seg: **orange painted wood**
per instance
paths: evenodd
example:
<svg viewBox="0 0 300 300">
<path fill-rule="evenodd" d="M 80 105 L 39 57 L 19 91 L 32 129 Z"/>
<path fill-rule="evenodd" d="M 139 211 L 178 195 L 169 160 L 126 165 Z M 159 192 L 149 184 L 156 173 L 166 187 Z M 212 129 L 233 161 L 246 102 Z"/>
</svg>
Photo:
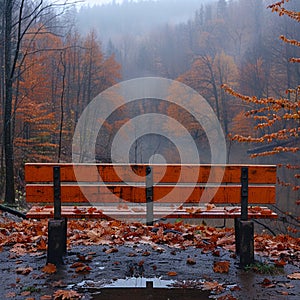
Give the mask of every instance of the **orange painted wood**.
<svg viewBox="0 0 300 300">
<path fill-rule="evenodd" d="M 145 182 L 146 164 L 135 165 L 121 164 L 114 165 L 110 164 L 78 164 L 74 165 L 69 163 L 54 164 L 26 164 L 25 168 L 26 192 L 26 201 L 37 204 L 53 204 L 53 166 L 59 165 L 61 169 L 61 202 L 71 206 L 62 206 L 62 216 L 76 218 L 103 218 L 107 219 L 116 218 L 122 219 L 146 217 L 146 210 L 131 206 L 140 204 L 145 207 L 146 195 Z M 170 165 L 152 165 L 154 182 L 153 194 L 154 204 L 154 218 L 233 218 L 240 217 L 240 209 L 226 210 L 223 206 L 198 213 L 190 213 L 185 209 L 173 208 L 182 204 L 202 205 L 206 202 L 225 205 L 232 204 L 240 204 L 241 198 L 240 183 L 241 169 L 242 165 L 179 165 L 174 164 Z M 276 166 L 270 165 L 247 165 L 249 172 L 249 204 L 274 204 L 276 200 L 275 190 L 276 180 Z M 53 208 L 38 206 L 37 210 L 33 207 L 27 214 L 28 218 L 46 218 L 53 217 Z M 276 218 L 277 216 L 274 212 L 266 210 L 263 212 L 250 210 L 248 213 L 250 218 Z M 95 205 L 101 205 L 101 211 L 95 212 L 89 209 L 88 203 Z M 74 209 L 73 204 L 78 204 L 78 209 Z M 208 182 L 211 187 L 205 187 Z M 119 205 L 125 201 L 125 206 Z M 73 168 L 76 168 L 76 176 Z M 102 210 L 102 204 L 106 205 Z M 129 209 L 124 209 L 127 205 Z"/>
<path fill-rule="evenodd" d="M 154 175 L 154 182 L 167 183 L 179 182 L 186 183 L 196 182 L 201 183 L 217 183 L 221 182 L 226 183 L 241 183 L 241 167 L 244 165 L 225 165 L 227 166 L 218 165 L 153 165 Z M 249 179 L 249 183 L 276 184 L 276 166 L 272 165 L 248 165 Z"/>
<path fill-rule="evenodd" d="M 197 203 L 206 202 L 224 204 L 230 203 L 235 204 L 240 203 L 241 195 L 240 186 L 234 185 L 221 186 L 217 188 L 200 186 L 193 187 L 184 185 L 172 186 L 167 186 L 155 185 L 153 193 L 153 200 L 164 203 Z M 146 199 L 145 187 L 132 186 L 128 185 L 107 185 L 103 186 L 87 185 L 77 186 L 79 185 L 61 185 L 61 199 L 62 203 L 103 203 L 118 202 L 122 199 L 129 202 L 144 203 Z M 46 185 L 28 184 L 26 187 L 26 198 L 27 202 L 40 203 L 53 203 L 53 188 L 51 184 Z M 248 200 L 249 204 L 271 204 L 275 203 L 275 186 L 267 186 L 260 185 L 249 187 L 249 196 Z"/>
<path fill-rule="evenodd" d="M 42 182 L 53 182 L 53 166 L 60 166 L 61 182 L 78 182 L 76 181 L 85 182 L 118 182 L 122 181 L 135 182 L 145 182 L 146 165 L 139 165 L 117 164 L 114 165 L 110 164 L 75 164 L 61 163 L 57 164 L 53 163 L 42 164 L 36 163 L 25 164 L 25 180 L 27 183 Z"/>
<path fill-rule="evenodd" d="M 80 186 L 76 185 L 62 185 L 61 188 L 61 203 L 99 203 L 120 202 L 120 199 L 124 199 L 126 201 L 140 202 L 144 202 L 146 197 L 146 193 L 145 188 L 138 187 L 134 186 L 124 185 L 123 186 L 117 185 L 104 185 L 100 186 L 88 185 L 84 185 Z M 26 187 L 26 201 L 36 203 L 54 203 L 53 186 L 49 184 L 48 185 L 28 184 Z"/>
<path fill-rule="evenodd" d="M 108 182 L 117 182 L 121 181 L 132 182 L 145 182 L 146 165 L 110 164 L 61 164 L 25 164 L 25 180 L 27 183 L 40 182 L 53 182 L 53 166 L 59 165 L 61 168 L 61 182 L 73 182 L 77 181 L 84 182 L 97 182 L 101 181 Z M 193 182 L 204 183 L 208 182 L 212 183 L 221 181 L 224 183 L 240 183 L 241 169 L 242 165 L 228 165 L 224 166 L 218 165 L 174 165 L 153 165 L 154 175 L 154 182 L 169 183 L 178 182 L 181 173 L 180 183 L 189 183 Z M 276 184 L 276 166 L 272 165 L 249 165 L 249 183 L 253 183 Z M 79 178 L 75 176 L 73 166 L 76 168 Z M 222 176 L 224 170 L 224 176 Z M 134 173 L 132 171 L 133 167 Z"/>
</svg>

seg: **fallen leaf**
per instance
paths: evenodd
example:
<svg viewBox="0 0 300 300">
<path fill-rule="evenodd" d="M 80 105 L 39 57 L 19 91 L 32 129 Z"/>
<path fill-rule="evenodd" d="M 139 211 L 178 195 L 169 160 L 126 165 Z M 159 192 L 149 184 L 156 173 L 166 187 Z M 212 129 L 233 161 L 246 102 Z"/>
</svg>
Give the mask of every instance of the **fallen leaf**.
<svg viewBox="0 0 300 300">
<path fill-rule="evenodd" d="M 186 264 L 187 263 L 189 265 L 195 265 L 196 263 L 196 261 L 192 258 L 187 258 Z"/>
<path fill-rule="evenodd" d="M 190 207 L 192 208 L 187 208 L 185 209 L 187 213 L 191 214 L 195 214 L 203 212 L 201 211 L 203 210 L 199 207 L 200 208 L 194 207 Z"/>
<path fill-rule="evenodd" d="M 144 265 L 144 260 L 142 260 L 138 262 L 138 266 L 140 266 L 140 267 Z"/>
<path fill-rule="evenodd" d="M 300 273 L 296 272 L 298 273 L 294 273 L 287 275 L 287 278 L 292 279 L 300 280 Z"/>
<path fill-rule="evenodd" d="M 53 264 L 49 263 L 47 264 L 42 268 L 42 272 L 49 274 L 52 274 L 56 272 L 57 270 L 56 266 Z"/>
<path fill-rule="evenodd" d="M 50 295 L 42 295 L 44 296 L 40 296 L 40 300 L 52 300 L 52 296 Z"/>
<path fill-rule="evenodd" d="M 216 206 L 213 204 L 208 203 L 206 206 L 206 210 L 209 211 L 215 208 Z"/>
<path fill-rule="evenodd" d="M 68 286 L 61 280 L 57 281 L 55 281 L 52 283 L 51 284 L 52 287 L 63 287 Z"/>
<path fill-rule="evenodd" d="M 118 249 L 116 248 L 111 248 L 107 250 L 106 249 L 105 253 L 109 254 L 113 253 L 118 252 Z"/>
<path fill-rule="evenodd" d="M 76 273 L 82 273 L 89 272 L 91 272 L 89 271 L 93 269 L 87 265 L 82 265 L 84 266 L 77 267 L 75 270 Z"/>
<path fill-rule="evenodd" d="M 75 291 L 71 290 L 58 290 L 53 294 L 54 300 L 68 300 L 79 299 L 83 296 Z"/>
<path fill-rule="evenodd" d="M 37 243 L 37 249 L 40 250 L 46 250 L 47 248 L 47 244 L 45 240 L 43 239 L 45 238 L 41 238 Z"/>
<path fill-rule="evenodd" d="M 16 297 L 16 293 L 12 292 L 8 292 L 5 296 L 7 298 L 15 298 Z"/>
<path fill-rule="evenodd" d="M 169 276 L 177 276 L 177 272 L 173 271 L 169 271 L 167 274 Z"/>
<path fill-rule="evenodd" d="M 85 265 L 83 262 L 77 262 L 73 263 L 70 267 L 70 268 L 74 268 L 81 267 Z"/>
<path fill-rule="evenodd" d="M 261 282 L 263 283 L 261 283 L 264 288 L 270 288 L 275 287 L 275 284 L 270 281 L 270 280 L 266 278 Z"/>
<path fill-rule="evenodd" d="M 207 281 L 203 283 L 202 288 L 203 290 L 207 290 L 214 291 L 218 293 L 222 292 L 224 289 L 224 287 L 216 281 L 212 281 L 212 282 Z"/>
<path fill-rule="evenodd" d="M 287 296 L 289 295 L 289 292 L 285 291 L 277 291 L 278 293 L 282 295 Z"/>
<path fill-rule="evenodd" d="M 21 267 L 19 268 L 17 268 L 16 271 L 17 274 L 28 275 L 33 269 L 30 267 L 23 268 Z"/>
<path fill-rule="evenodd" d="M 149 256 L 151 253 L 148 251 L 144 251 L 142 254 L 142 256 Z"/>
<path fill-rule="evenodd" d="M 278 267 L 282 267 L 286 265 L 286 261 L 285 261 L 282 259 L 278 260 L 277 260 L 273 263 Z"/>
<path fill-rule="evenodd" d="M 79 254 L 77 254 L 78 259 L 81 261 L 85 261 L 85 262 L 90 261 L 94 258 L 93 257 L 92 255 L 87 255 L 87 256 Z"/>
<path fill-rule="evenodd" d="M 23 293 L 22 291 L 20 295 L 24 297 L 27 296 L 28 296 L 32 293 L 29 291 L 23 291 Z"/>
<path fill-rule="evenodd" d="M 217 273 L 227 273 L 229 272 L 230 262 L 228 261 L 220 261 L 218 262 L 214 262 L 213 271 Z"/>
<path fill-rule="evenodd" d="M 92 214 L 97 211 L 97 208 L 95 207 L 91 207 L 87 210 L 89 214 Z"/>
</svg>

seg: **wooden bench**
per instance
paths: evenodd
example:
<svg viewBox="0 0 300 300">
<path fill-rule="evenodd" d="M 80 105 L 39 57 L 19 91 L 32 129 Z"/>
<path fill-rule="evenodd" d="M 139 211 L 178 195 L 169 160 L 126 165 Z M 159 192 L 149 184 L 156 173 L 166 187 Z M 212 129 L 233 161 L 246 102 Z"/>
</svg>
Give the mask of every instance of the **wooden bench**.
<svg viewBox="0 0 300 300">
<path fill-rule="evenodd" d="M 27 214 L 28 218 L 52 218 L 53 225 L 49 224 L 49 235 L 55 236 L 53 245 L 57 244 L 56 239 L 61 239 L 60 235 L 64 235 L 62 242 L 65 250 L 67 218 L 93 218 L 116 219 L 124 221 L 143 221 L 150 225 L 157 220 L 173 218 L 180 219 L 203 219 L 208 218 L 235 219 L 236 251 L 240 254 L 241 266 L 253 261 L 254 254 L 253 239 L 253 223 L 248 219 L 273 219 L 278 217 L 267 205 L 276 203 L 276 165 L 186 165 L 172 164 L 168 165 L 124 164 L 70 164 L 66 163 L 52 164 L 41 163 L 37 164 L 27 163 L 25 167 L 26 193 L 26 200 L 33 205 Z M 49 254 L 51 241 L 49 237 L 48 250 L 48 261 L 57 260 Z M 58 235 L 60 227 L 63 233 Z"/>
</svg>

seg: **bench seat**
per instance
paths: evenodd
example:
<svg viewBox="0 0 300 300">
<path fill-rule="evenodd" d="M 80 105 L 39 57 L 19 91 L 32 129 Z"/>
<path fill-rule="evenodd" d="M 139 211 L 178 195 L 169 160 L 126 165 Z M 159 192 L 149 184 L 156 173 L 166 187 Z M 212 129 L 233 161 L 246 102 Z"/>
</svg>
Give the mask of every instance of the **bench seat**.
<svg viewBox="0 0 300 300">
<path fill-rule="evenodd" d="M 119 207 L 111 206 L 61 206 L 61 216 L 68 218 L 93 219 L 105 219 L 109 220 L 114 219 L 130 219 L 131 216 L 134 219 L 146 219 L 146 211 L 145 207 L 139 206 L 126 206 L 123 205 Z M 190 206 L 178 208 L 163 206 L 154 208 L 154 219 L 174 218 L 177 219 L 189 219 L 193 218 L 198 219 L 210 218 L 223 219 L 233 219 L 241 217 L 241 206 L 227 206 L 208 208 L 204 206 Z M 276 219 L 278 215 L 268 207 L 257 206 L 253 206 L 248 208 L 248 217 L 251 219 Z M 54 214 L 54 206 L 33 206 L 27 213 L 27 218 L 33 218 L 37 219 L 48 218 L 53 218 Z"/>
</svg>

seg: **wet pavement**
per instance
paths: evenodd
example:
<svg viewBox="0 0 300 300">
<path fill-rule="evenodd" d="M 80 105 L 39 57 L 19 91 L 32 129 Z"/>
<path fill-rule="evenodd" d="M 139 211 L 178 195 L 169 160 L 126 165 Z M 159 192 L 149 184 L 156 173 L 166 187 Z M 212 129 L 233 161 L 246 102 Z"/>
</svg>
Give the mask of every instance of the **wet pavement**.
<svg viewBox="0 0 300 300">
<path fill-rule="evenodd" d="M 5 246 L 0 253 L 0 291 L 1 299 L 40 299 L 44 295 L 52 296 L 56 290 L 73 290 L 82 295 L 84 299 L 171 299 L 289 299 L 300 299 L 300 280 L 287 278 L 288 274 L 300 272 L 299 266 L 288 264 L 283 267 L 281 273 L 275 275 L 257 274 L 252 271 L 245 271 L 239 268 L 239 259 L 231 252 L 220 248 L 213 252 L 203 253 L 202 249 L 191 247 L 184 250 L 170 247 L 166 245 L 153 245 L 134 243 L 127 243 L 120 246 L 99 245 L 95 246 L 73 246 L 66 257 L 65 262 L 55 273 L 49 274 L 42 271 L 46 261 L 46 251 L 22 255 L 10 251 L 10 247 Z M 228 273 L 218 273 L 213 270 L 214 262 L 225 261 L 230 263 Z M 262 263 L 266 258 L 256 257 Z"/>
</svg>

